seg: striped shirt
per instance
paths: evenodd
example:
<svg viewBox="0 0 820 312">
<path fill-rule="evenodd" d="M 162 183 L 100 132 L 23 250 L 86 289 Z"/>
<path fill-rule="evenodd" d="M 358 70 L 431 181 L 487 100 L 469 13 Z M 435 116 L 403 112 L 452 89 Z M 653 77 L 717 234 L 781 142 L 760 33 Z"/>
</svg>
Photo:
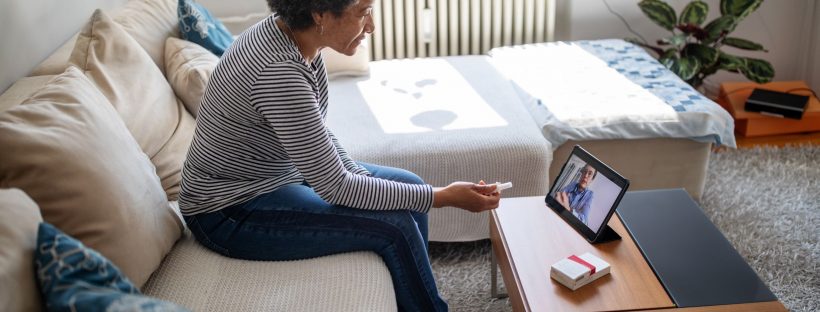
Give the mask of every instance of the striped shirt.
<svg viewBox="0 0 820 312">
<path fill-rule="evenodd" d="M 272 15 L 242 34 L 224 54 L 213 72 L 198 111 L 196 131 L 183 168 L 180 197 L 180 209 L 185 216 L 216 211 L 243 202 L 286 185 L 307 182 L 321 198 L 328 203 L 369 210 L 393 210 L 406 209 L 426 213 L 432 205 L 433 191 L 431 186 L 400 183 L 371 177 L 367 171 L 351 159 L 325 124 L 328 101 L 327 75 L 320 55 L 308 66 L 292 40 L 276 25 L 276 18 Z"/>
</svg>

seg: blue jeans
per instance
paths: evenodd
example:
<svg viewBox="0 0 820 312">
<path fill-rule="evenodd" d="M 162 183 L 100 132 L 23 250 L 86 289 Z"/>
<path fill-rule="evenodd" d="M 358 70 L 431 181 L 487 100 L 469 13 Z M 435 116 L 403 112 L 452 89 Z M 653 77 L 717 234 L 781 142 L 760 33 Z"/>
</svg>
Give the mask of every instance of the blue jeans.
<svg viewBox="0 0 820 312">
<path fill-rule="evenodd" d="M 287 185 L 268 193 L 260 195 L 247 202 L 209 213 L 186 216 L 185 220 L 196 239 L 207 248 L 229 257 L 242 259 L 278 261 L 303 259 L 354 251 L 373 251 L 380 255 L 390 272 L 399 307 L 403 311 L 447 311 L 447 304 L 438 293 L 427 252 L 428 223 L 426 214 L 403 210 L 374 211 L 329 204 L 319 197 L 307 183 Z M 422 184 L 422 180 L 414 174 L 402 169 L 361 163 L 374 177 L 407 183 Z"/>
</svg>

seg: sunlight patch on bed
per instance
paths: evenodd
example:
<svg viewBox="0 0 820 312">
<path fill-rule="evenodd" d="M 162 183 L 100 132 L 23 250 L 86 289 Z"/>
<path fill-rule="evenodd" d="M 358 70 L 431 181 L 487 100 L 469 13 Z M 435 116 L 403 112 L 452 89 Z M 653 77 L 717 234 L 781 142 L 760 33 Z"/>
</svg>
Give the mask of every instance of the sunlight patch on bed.
<svg viewBox="0 0 820 312">
<path fill-rule="evenodd" d="M 553 44 L 549 48 L 539 47 L 513 48 L 493 53 L 493 61 L 499 64 L 503 73 L 509 77 L 513 77 L 518 86 L 534 97 L 540 100 L 559 121 L 576 128 L 597 127 L 626 122 L 650 121 L 655 122 L 679 122 L 679 117 L 673 108 L 651 93 L 611 68 L 603 61 L 578 46 L 567 44 Z"/>
<path fill-rule="evenodd" d="M 485 128 L 506 126 L 507 122 L 477 93 L 455 68 L 443 59 L 415 59 L 406 60 L 381 61 L 377 66 L 371 66 L 370 79 L 356 83 L 359 90 L 384 132 L 390 134 Z"/>
</svg>

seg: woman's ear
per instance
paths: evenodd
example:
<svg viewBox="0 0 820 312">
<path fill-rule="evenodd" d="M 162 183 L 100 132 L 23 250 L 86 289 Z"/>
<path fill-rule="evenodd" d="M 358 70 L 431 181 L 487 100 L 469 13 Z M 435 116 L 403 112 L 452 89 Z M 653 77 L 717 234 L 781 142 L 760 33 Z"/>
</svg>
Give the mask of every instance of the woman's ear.
<svg viewBox="0 0 820 312">
<path fill-rule="evenodd" d="M 311 14 L 313 18 L 315 25 L 323 25 L 324 20 L 325 18 L 325 14 L 327 14 L 327 12 L 321 12 L 323 13 L 316 12 L 311 13 Z"/>
</svg>

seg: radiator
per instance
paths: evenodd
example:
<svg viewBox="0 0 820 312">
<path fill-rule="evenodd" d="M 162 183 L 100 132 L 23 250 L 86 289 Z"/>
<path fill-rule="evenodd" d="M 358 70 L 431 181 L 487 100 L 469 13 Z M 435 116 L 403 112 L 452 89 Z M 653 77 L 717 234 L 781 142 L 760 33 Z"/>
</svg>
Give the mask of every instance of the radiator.
<svg viewBox="0 0 820 312">
<path fill-rule="evenodd" d="M 554 36 L 555 14 L 555 0 L 374 0 L 373 17 L 376 29 L 369 39 L 371 60 L 457 55 L 473 55 L 484 54 L 492 48 L 517 44 L 552 41 Z"/>
</svg>

